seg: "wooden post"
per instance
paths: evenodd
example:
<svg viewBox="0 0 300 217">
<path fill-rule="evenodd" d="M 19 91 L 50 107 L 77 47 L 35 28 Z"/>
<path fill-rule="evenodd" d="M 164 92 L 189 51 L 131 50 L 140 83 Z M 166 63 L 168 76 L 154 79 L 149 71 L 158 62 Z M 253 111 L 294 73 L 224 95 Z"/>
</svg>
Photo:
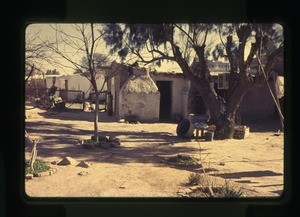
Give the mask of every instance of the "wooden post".
<svg viewBox="0 0 300 217">
<path fill-rule="evenodd" d="M 68 100 L 68 80 L 65 80 L 65 96 L 67 102 Z"/>
<path fill-rule="evenodd" d="M 83 107 L 82 105 L 83 110 L 82 108 L 83 112 L 85 109 L 85 94 L 83 90 L 82 92 L 82 99 Z"/>
<path fill-rule="evenodd" d="M 33 165 L 36 160 L 37 154 L 37 150 L 36 145 L 37 147 L 38 140 L 33 140 L 34 145 L 31 153 L 30 166 L 31 170 L 34 170 Z"/>
<path fill-rule="evenodd" d="M 199 137 L 199 130 L 200 129 L 196 128 L 196 139 L 200 138 Z"/>
<path fill-rule="evenodd" d="M 107 95 L 107 111 L 108 115 L 112 116 L 113 114 L 113 97 L 111 93 L 109 92 Z"/>
</svg>

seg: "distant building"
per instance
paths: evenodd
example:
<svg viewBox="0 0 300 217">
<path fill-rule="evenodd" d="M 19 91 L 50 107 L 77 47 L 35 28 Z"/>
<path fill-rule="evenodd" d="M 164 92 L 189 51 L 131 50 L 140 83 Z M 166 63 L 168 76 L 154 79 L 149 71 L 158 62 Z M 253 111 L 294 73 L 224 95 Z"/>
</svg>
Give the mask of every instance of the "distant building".
<svg viewBox="0 0 300 217">
<path fill-rule="evenodd" d="M 75 93 L 73 94 L 68 94 L 67 101 L 72 101 L 79 97 L 81 97 L 83 91 L 85 94 L 85 98 L 88 98 L 90 93 L 93 93 L 94 91 L 89 80 L 87 78 L 80 74 L 72 74 L 70 75 L 45 75 L 46 85 L 47 88 L 50 88 L 52 86 L 53 82 L 55 82 L 55 86 L 57 86 L 59 91 L 60 90 L 67 90 L 72 91 Z M 98 71 L 97 74 L 96 78 L 97 78 L 96 82 L 98 87 L 102 87 L 104 80 L 105 71 Z M 103 90 L 103 91 L 107 91 L 107 86 L 105 83 Z M 58 90 L 56 94 L 58 97 L 60 93 Z"/>
</svg>

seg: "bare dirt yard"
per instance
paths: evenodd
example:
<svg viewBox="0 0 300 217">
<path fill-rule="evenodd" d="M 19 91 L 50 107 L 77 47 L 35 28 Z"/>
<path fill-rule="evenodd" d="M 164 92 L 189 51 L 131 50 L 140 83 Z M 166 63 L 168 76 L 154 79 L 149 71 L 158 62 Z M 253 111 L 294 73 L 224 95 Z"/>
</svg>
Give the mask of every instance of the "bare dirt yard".
<svg viewBox="0 0 300 217">
<path fill-rule="evenodd" d="M 99 129 L 105 135 L 118 137 L 121 141 L 121 146 L 117 148 L 102 149 L 104 148 L 84 149 L 78 144 L 78 140 L 89 139 L 93 132 L 93 113 L 76 111 L 70 111 L 52 115 L 37 108 L 26 111 L 26 129 L 32 139 L 41 139 L 37 146 L 38 152 L 38 158 L 48 162 L 59 161 L 68 156 L 80 161 L 92 163 L 91 168 L 84 168 L 70 165 L 66 166 L 56 166 L 57 172 L 50 176 L 35 177 L 31 180 L 25 181 L 25 190 L 28 195 L 34 197 L 127 197 L 179 197 L 191 190 L 187 180 L 191 173 L 203 174 L 203 167 L 211 183 L 222 183 L 226 180 L 238 187 L 244 192 L 244 196 L 264 196 L 278 197 L 282 192 L 284 187 L 283 182 L 283 152 L 284 146 L 283 135 L 275 136 L 277 130 L 273 123 L 259 126 L 250 126 L 250 137 L 242 140 L 206 141 L 185 140 L 177 137 L 176 132 L 177 123 L 141 123 L 137 124 L 119 123 L 117 119 L 109 116 L 105 113 L 100 113 Z M 192 156 L 200 161 L 202 166 L 181 166 L 165 163 L 165 159 L 179 154 Z M 29 157 L 32 146 L 27 146 L 24 154 Z M 78 175 L 81 171 L 83 175 Z"/>
</svg>

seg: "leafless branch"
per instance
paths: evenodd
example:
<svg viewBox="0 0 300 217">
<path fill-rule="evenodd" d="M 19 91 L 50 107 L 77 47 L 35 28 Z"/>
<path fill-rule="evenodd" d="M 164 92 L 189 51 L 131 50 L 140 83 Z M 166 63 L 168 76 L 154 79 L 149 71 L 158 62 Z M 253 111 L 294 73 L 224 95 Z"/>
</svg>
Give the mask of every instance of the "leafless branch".
<svg viewBox="0 0 300 217">
<path fill-rule="evenodd" d="M 221 28 L 219 26 L 219 32 L 218 30 L 220 40 L 224 47 L 226 48 L 226 46 L 222 38 L 221 33 Z"/>
<path fill-rule="evenodd" d="M 182 28 L 178 25 L 176 24 L 173 25 L 177 28 L 183 33 L 187 36 L 190 41 L 192 45 L 195 45 L 194 40 L 190 35 L 191 34 L 189 34 Z"/>
<path fill-rule="evenodd" d="M 28 75 L 27 74 L 27 78 L 25 80 L 25 86 L 27 84 L 28 80 L 32 75 L 34 70 L 34 66 L 35 68 L 34 63 L 31 67 L 31 69 Z"/>
</svg>

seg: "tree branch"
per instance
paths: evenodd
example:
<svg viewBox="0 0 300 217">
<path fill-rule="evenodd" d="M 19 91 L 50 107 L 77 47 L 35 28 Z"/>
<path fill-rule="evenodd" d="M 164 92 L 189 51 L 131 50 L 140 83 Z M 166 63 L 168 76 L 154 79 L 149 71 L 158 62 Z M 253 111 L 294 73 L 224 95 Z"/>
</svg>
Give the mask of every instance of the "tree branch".
<svg viewBox="0 0 300 217">
<path fill-rule="evenodd" d="M 25 80 L 25 87 L 27 83 L 29 78 L 31 77 L 34 70 L 34 63 L 31 67 L 31 69 L 26 79 Z"/>
<path fill-rule="evenodd" d="M 241 73 L 245 74 L 246 72 L 245 64 L 244 59 L 245 46 L 247 41 L 247 40 L 251 34 L 252 29 L 251 28 L 249 25 L 242 25 L 239 27 L 237 27 L 236 32 L 239 40 L 238 53 L 237 57 L 238 61 L 238 65 L 240 72 Z"/>
<path fill-rule="evenodd" d="M 218 30 L 220 40 L 224 47 L 225 49 L 226 47 L 226 46 L 222 38 L 221 33 L 221 28 L 219 26 L 219 32 Z"/>
<path fill-rule="evenodd" d="M 202 46 L 205 47 L 206 46 L 206 42 L 209 29 L 210 28 L 207 28 L 205 33 L 204 40 Z"/>
<path fill-rule="evenodd" d="M 278 57 L 283 54 L 284 50 L 284 46 L 282 45 L 279 47 L 270 54 L 267 59 L 267 62 L 264 68 L 264 72 L 267 77 L 269 77 L 269 73 L 271 69 L 274 65 Z M 257 76 L 257 83 L 261 83 L 264 82 L 264 76 L 265 75 L 261 74 Z M 260 61 L 259 59 L 258 61 Z M 260 65 L 262 65 L 261 63 Z"/>
<path fill-rule="evenodd" d="M 253 60 L 253 58 L 259 48 L 260 48 L 261 44 L 261 38 L 260 36 L 256 36 L 256 40 L 254 44 L 253 42 L 251 45 L 251 48 L 245 63 L 245 69 L 247 69 L 249 67 Z"/>
<path fill-rule="evenodd" d="M 193 46 L 194 44 L 195 46 L 193 38 L 182 28 L 180 26 L 176 24 L 173 25 L 177 28 L 187 36 Z"/>
</svg>

